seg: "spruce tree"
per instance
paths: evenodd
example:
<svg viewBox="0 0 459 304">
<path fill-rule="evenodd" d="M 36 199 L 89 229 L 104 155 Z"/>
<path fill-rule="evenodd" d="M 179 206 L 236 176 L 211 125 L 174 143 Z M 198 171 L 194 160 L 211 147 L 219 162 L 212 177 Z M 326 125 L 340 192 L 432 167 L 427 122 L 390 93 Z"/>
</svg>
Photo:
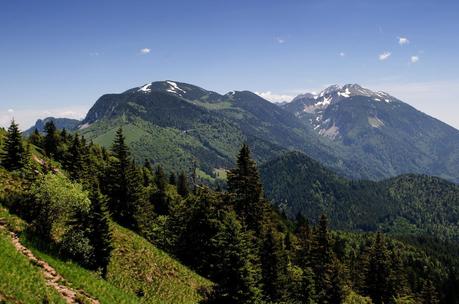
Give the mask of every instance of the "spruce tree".
<svg viewBox="0 0 459 304">
<path fill-rule="evenodd" d="M 58 150 L 60 143 L 60 137 L 58 133 L 55 125 L 53 121 L 51 120 L 45 124 L 44 129 L 44 130 L 46 134 L 44 138 L 43 148 L 47 156 L 52 157 L 56 159 L 58 159 Z"/>
<path fill-rule="evenodd" d="M 76 180 L 81 179 L 84 175 L 84 171 L 86 167 L 84 160 L 82 143 L 77 133 L 73 139 L 71 144 L 65 156 L 64 163 L 65 168 L 69 174 L 71 179 Z"/>
<path fill-rule="evenodd" d="M 115 220 L 122 225 L 127 227 L 134 228 L 136 227 L 135 215 L 137 211 L 137 205 L 145 205 L 140 201 L 145 199 L 142 187 L 142 178 L 131 160 L 129 150 L 125 143 L 125 139 L 123 133 L 122 128 L 118 128 L 112 148 L 112 152 L 115 158 L 110 159 L 110 163 L 106 180 L 108 185 L 106 190 L 109 200 L 109 208 Z"/>
<path fill-rule="evenodd" d="M 316 291 L 319 304 L 323 304 L 340 303 L 344 296 L 343 283 L 340 274 L 340 265 L 332 249 L 332 243 L 328 228 L 328 220 L 326 216 L 322 214 L 318 226 L 314 235 L 314 240 L 312 246 L 312 258 L 315 275 L 317 279 L 316 286 Z"/>
<path fill-rule="evenodd" d="M 156 191 L 152 197 L 152 203 L 154 204 L 156 213 L 163 215 L 167 215 L 169 212 L 169 203 L 167 193 L 167 185 L 168 183 L 162 166 L 158 165 L 155 172 L 155 183 L 157 187 Z"/>
<path fill-rule="evenodd" d="M 36 128 L 35 128 L 33 132 L 30 136 L 29 139 L 30 143 L 38 147 L 42 147 L 43 145 L 43 137 Z"/>
<path fill-rule="evenodd" d="M 214 236 L 210 240 L 213 249 L 211 253 L 216 264 L 212 272 L 212 278 L 217 284 L 215 292 L 206 303 L 225 303 L 229 304 L 236 303 L 244 303 L 248 304 L 257 303 L 261 303 L 261 293 L 258 281 L 258 274 L 253 262 L 254 257 L 252 253 L 250 242 L 250 236 L 243 232 L 242 227 L 237 218 L 234 212 L 221 212 L 219 215 L 221 225 Z"/>
<path fill-rule="evenodd" d="M 20 169 L 24 167 L 27 161 L 26 156 L 26 152 L 22 143 L 22 139 L 18 124 L 17 125 L 13 119 L 9 128 L 8 129 L 3 149 L 4 150 L 1 155 L 2 166 L 11 171 Z"/>
<path fill-rule="evenodd" d="M 392 275 L 390 265 L 390 258 L 383 235 L 381 233 L 377 233 L 372 247 L 370 251 L 370 255 L 368 261 L 368 268 L 366 269 L 365 286 L 366 295 L 370 297 L 375 304 L 389 303 L 394 296 L 397 296 L 392 292 L 391 279 Z"/>
<path fill-rule="evenodd" d="M 90 197 L 91 205 L 89 216 L 90 232 L 89 239 L 94 251 L 94 268 L 100 270 L 103 277 L 105 278 L 107 273 L 107 269 L 110 259 L 111 252 L 113 248 L 112 245 L 112 237 L 109 225 L 109 214 L 106 205 L 105 199 L 100 192 L 98 186 L 93 186 Z"/>
<path fill-rule="evenodd" d="M 172 172 L 169 176 L 169 184 L 175 186 L 177 185 L 177 181 L 175 173 Z"/>
<path fill-rule="evenodd" d="M 270 229 L 264 238 L 261 253 L 261 258 L 262 278 L 264 295 L 267 301 L 276 303 L 279 302 L 286 301 L 288 296 L 287 290 L 287 286 L 289 282 L 288 271 L 288 257 L 284 249 L 280 240 L 276 238 L 272 229 Z"/>
<path fill-rule="evenodd" d="M 190 191 L 189 190 L 188 181 L 186 176 L 184 172 L 183 171 L 179 174 L 177 184 L 177 192 L 183 197 L 189 196 L 188 195 Z"/>
<path fill-rule="evenodd" d="M 263 198 L 263 191 L 257 167 L 255 161 L 251 159 L 250 152 L 248 145 L 243 144 L 237 159 L 237 166 L 228 172 L 228 191 L 235 194 L 235 209 L 245 225 L 250 229 L 254 230 L 259 236 L 261 232 L 265 215 L 265 205 L 266 203 Z"/>
<path fill-rule="evenodd" d="M 440 303 L 438 294 L 435 288 L 435 287 L 430 279 L 427 279 L 424 283 L 422 288 L 420 298 L 421 296 L 422 304 L 438 304 Z"/>
</svg>

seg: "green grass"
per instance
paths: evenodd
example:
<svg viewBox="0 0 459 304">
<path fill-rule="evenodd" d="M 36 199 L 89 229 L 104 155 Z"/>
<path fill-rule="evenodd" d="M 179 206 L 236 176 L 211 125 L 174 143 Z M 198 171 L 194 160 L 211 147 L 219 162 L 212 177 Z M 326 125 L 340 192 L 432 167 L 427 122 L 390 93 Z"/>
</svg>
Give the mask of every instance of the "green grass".
<svg viewBox="0 0 459 304">
<path fill-rule="evenodd" d="M 131 231 L 114 224 L 112 227 L 113 231 L 114 249 L 108 271 L 107 280 L 103 280 L 94 272 L 87 270 L 72 262 L 62 260 L 40 249 L 42 247 L 31 239 L 23 238 L 23 243 L 34 252 L 34 254 L 47 262 L 70 283 L 73 288 L 84 290 L 102 303 L 193 303 L 197 303 L 200 299 L 199 290 L 209 288 L 212 284 L 207 280 L 199 276 L 172 258 L 166 253 L 158 249 L 141 237 Z"/>
<path fill-rule="evenodd" d="M 36 256 L 50 264 L 53 268 L 67 280 L 72 288 L 84 290 L 84 291 L 100 301 L 100 303 L 140 303 L 137 297 L 133 294 L 125 291 L 100 278 L 96 273 L 85 269 L 73 262 L 61 260 L 37 248 L 35 241 L 25 238 L 20 239 Z"/>
<path fill-rule="evenodd" d="M 35 266 L 24 256 L 15 249 L 11 241 L 11 237 L 6 230 L 0 229 L 0 302 L 11 303 L 44 303 L 45 300 L 49 303 L 66 303 L 53 288 L 47 286 L 39 267 Z M 17 220 L 10 216 L 4 207 L 0 207 L 0 218 L 10 218 L 12 224 L 16 225 Z"/>
<path fill-rule="evenodd" d="M 196 274 L 172 258 L 166 253 L 158 249 L 136 234 L 124 228 L 118 226 L 114 226 L 113 235 L 115 247 L 109 267 L 108 280 L 114 285 L 134 293 L 143 293 L 142 303 L 196 303 L 202 298 L 199 294 L 199 290 L 204 289 L 208 289 L 212 283 Z"/>
</svg>

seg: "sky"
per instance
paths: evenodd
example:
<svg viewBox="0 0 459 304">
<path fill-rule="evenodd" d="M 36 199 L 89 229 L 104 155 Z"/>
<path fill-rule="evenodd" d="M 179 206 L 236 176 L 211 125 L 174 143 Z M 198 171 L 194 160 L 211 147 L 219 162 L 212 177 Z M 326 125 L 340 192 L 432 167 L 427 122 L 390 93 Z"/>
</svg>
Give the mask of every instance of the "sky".
<svg viewBox="0 0 459 304">
<path fill-rule="evenodd" d="M 331 84 L 357 83 L 374 90 L 382 90 L 459 129 L 459 0 L 393 0 L 381 1 L 359 0 L 325 0 L 271 1 L 267 0 L 149 1 L 84 0 L 74 1 L 22 0 L 0 1 L 0 126 L 7 126 L 13 116 L 23 129 L 33 125 L 36 119 L 49 116 L 81 118 L 100 96 L 106 93 L 116 93 L 154 81 L 167 79 L 190 83 L 221 93 L 233 90 L 251 90 L 274 102 L 288 100 L 301 93 L 320 90 Z"/>
</svg>

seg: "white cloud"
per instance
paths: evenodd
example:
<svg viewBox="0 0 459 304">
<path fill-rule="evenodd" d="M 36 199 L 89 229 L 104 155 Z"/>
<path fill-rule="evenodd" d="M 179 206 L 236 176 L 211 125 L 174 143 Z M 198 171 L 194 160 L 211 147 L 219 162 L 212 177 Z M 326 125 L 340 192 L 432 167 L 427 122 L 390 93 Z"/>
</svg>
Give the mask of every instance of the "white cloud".
<svg viewBox="0 0 459 304">
<path fill-rule="evenodd" d="M 420 57 L 419 59 L 419 56 L 411 56 L 411 63 L 413 63 L 413 64 L 419 61 Z"/>
<path fill-rule="evenodd" d="M 142 48 L 140 51 L 141 54 L 149 54 L 151 51 L 151 49 L 149 48 Z"/>
<path fill-rule="evenodd" d="M 14 119 L 19 125 L 21 130 L 27 129 L 33 125 L 37 119 L 41 119 L 52 116 L 52 117 L 82 119 L 88 111 L 88 106 L 76 106 L 72 107 L 53 108 L 45 110 L 38 107 L 36 108 L 29 108 L 31 107 L 20 109 L 9 109 L 5 110 L 0 108 L 0 127 L 8 127 L 12 119 L 14 113 Z"/>
<path fill-rule="evenodd" d="M 345 53 L 344 52 L 340 52 L 339 55 L 341 57 L 345 57 Z"/>
<path fill-rule="evenodd" d="M 277 43 L 282 44 L 284 44 L 286 41 L 284 38 L 278 37 L 276 39 Z"/>
<path fill-rule="evenodd" d="M 391 52 L 387 52 L 387 51 L 379 55 L 379 60 L 382 61 L 386 60 L 391 56 Z"/>
<path fill-rule="evenodd" d="M 101 54 L 98 52 L 92 52 L 88 54 L 92 57 L 100 56 L 99 55 Z"/>
<path fill-rule="evenodd" d="M 408 38 L 404 37 L 398 37 L 398 43 L 401 45 L 409 44 L 409 42 L 410 42 Z"/>
<path fill-rule="evenodd" d="M 265 99 L 272 102 L 276 103 L 283 102 L 287 102 L 291 101 L 294 97 L 294 96 L 286 94 L 277 94 L 270 91 L 265 91 L 267 92 L 255 92 L 256 94 Z"/>
</svg>

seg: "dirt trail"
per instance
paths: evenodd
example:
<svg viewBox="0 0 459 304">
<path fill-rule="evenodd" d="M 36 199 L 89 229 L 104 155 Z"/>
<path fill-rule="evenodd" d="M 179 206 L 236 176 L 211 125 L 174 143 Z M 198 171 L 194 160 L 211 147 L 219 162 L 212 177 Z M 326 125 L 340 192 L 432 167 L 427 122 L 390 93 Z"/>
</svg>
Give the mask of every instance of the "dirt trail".
<svg viewBox="0 0 459 304">
<path fill-rule="evenodd" d="M 70 304 L 77 303 L 86 303 L 99 304 L 98 300 L 93 298 L 82 290 L 75 290 L 68 286 L 64 285 L 65 279 L 52 267 L 44 261 L 38 258 L 27 248 L 20 243 L 19 238 L 16 233 L 9 231 L 1 218 L 0 220 L 0 229 L 4 229 L 8 231 L 12 239 L 12 242 L 17 251 L 21 253 L 28 258 L 30 262 L 37 266 L 41 268 L 43 274 L 46 281 L 47 285 L 52 287 L 58 291 L 60 295 L 64 298 L 66 302 Z"/>
</svg>

